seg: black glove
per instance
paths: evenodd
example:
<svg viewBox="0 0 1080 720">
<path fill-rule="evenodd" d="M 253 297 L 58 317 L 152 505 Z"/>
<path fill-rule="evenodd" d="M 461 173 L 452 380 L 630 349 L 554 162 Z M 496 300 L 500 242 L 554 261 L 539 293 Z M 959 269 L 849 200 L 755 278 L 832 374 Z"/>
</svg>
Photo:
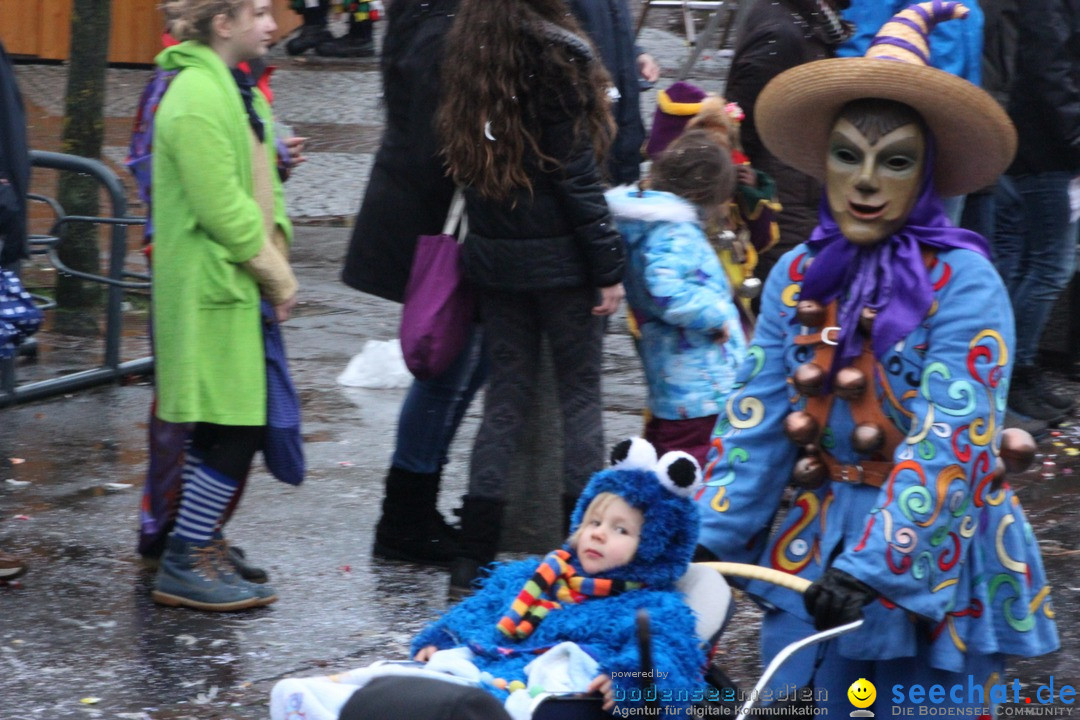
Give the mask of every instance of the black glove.
<svg viewBox="0 0 1080 720">
<path fill-rule="evenodd" d="M 719 560 L 719 557 L 707 548 L 702 545 L 697 545 L 692 558 L 692 562 L 714 562 Z"/>
<path fill-rule="evenodd" d="M 844 571 L 829 567 L 803 594 L 804 606 L 814 619 L 815 628 L 819 631 L 849 623 L 862 617 L 861 608 L 879 596 L 876 591 Z"/>
</svg>

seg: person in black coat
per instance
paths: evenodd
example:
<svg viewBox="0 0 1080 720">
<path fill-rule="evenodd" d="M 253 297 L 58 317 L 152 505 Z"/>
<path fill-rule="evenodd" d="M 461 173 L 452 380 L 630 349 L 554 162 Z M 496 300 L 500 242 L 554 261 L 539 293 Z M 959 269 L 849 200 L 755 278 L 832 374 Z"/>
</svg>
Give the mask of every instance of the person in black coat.
<svg viewBox="0 0 1080 720">
<path fill-rule="evenodd" d="M 850 35 L 852 28 L 840 19 L 839 10 L 849 6 L 849 0 L 753 0 L 745 16 L 733 59 L 725 92 L 728 100 L 738 103 L 746 114 L 741 126 L 741 138 L 744 150 L 753 167 L 771 176 L 775 181 L 782 210 L 778 213 L 779 241 L 761 256 L 755 273 L 763 280 L 779 258 L 790 249 L 807 240 L 817 224 L 822 188 L 817 180 L 783 163 L 765 147 L 757 132 L 755 121 L 755 107 L 758 96 L 771 79 L 787 69 L 813 61 L 834 57 L 836 47 Z"/>
<path fill-rule="evenodd" d="M 618 97 L 613 104 L 612 110 L 617 126 L 617 132 L 607 163 L 608 181 L 613 185 L 630 184 L 639 179 L 645 133 L 640 111 L 640 92 L 639 79 L 652 83 L 659 79 L 660 69 L 654 58 L 634 44 L 632 17 L 625 0 L 567 0 L 571 11 L 594 44 L 606 68 L 612 77 Z"/>
<path fill-rule="evenodd" d="M 29 187 L 30 165 L 28 150 L 25 111 L 10 59 L 0 42 L 0 247 L 0 268 L 16 268 L 20 260 L 27 256 L 27 217 L 26 196 Z"/>
<path fill-rule="evenodd" d="M 1027 0 L 1019 5 L 1015 16 L 1017 28 L 1016 74 L 1009 91 L 1008 112 L 1018 132 L 1019 145 L 1015 160 L 997 184 L 994 238 L 992 242 L 994 261 L 1010 294 L 1016 318 L 1015 366 L 1008 401 L 1009 409 L 1023 416 L 1054 423 L 1066 417 L 1075 405 L 1074 399 L 1052 391 L 1036 363 L 1040 338 L 1059 294 L 1071 281 L 1076 261 L 1077 234 L 1070 222 L 1069 183 L 1080 171 L 1080 0 Z"/>
<path fill-rule="evenodd" d="M 606 203 L 600 166 L 614 130 L 606 95 L 612 81 L 563 0 L 462 0 L 445 48 L 454 63 L 444 64 L 437 126 L 452 177 L 464 190 L 469 225 L 463 248 L 464 271 L 474 285 L 484 332 L 484 352 L 492 369 L 481 426 L 474 445 L 457 554 L 451 565 L 450 595 L 466 594 L 481 568 L 495 558 L 502 524 L 504 487 L 536 385 L 541 335 L 549 339 L 563 423 L 563 497 L 577 497 L 592 473 L 603 467 L 604 451 L 600 381 L 604 316 L 614 313 L 621 301 L 624 247 Z"/>
<path fill-rule="evenodd" d="M 447 177 L 433 123 L 440 96 L 439 73 L 443 42 L 458 6 L 458 0 L 398 0 L 390 4 L 381 60 L 386 121 L 382 139 L 354 228 L 341 277 L 343 282 L 359 291 L 402 303 L 418 236 L 440 234 L 454 193 L 454 182 Z M 395 446 L 373 548 L 376 557 L 445 566 L 454 555 L 454 532 L 436 508 L 442 468 L 461 417 L 485 376 L 479 345 L 479 330 L 457 360 L 440 377 L 414 381 L 401 408 Z"/>
</svg>

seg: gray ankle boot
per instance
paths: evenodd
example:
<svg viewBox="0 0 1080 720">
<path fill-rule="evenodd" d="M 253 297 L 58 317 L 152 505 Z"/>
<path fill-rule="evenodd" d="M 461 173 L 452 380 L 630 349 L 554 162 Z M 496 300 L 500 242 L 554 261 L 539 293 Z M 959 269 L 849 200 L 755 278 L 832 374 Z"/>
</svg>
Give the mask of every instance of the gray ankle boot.
<svg viewBox="0 0 1080 720">
<path fill-rule="evenodd" d="M 236 574 L 220 545 L 212 541 L 200 543 L 186 541 L 175 536 L 169 536 L 156 578 L 152 598 L 157 603 L 169 606 L 180 606 L 209 611 L 234 611 L 269 605 L 278 599 L 273 589 L 266 585 L 258 585 L 245 581 Z"/>
</svg>

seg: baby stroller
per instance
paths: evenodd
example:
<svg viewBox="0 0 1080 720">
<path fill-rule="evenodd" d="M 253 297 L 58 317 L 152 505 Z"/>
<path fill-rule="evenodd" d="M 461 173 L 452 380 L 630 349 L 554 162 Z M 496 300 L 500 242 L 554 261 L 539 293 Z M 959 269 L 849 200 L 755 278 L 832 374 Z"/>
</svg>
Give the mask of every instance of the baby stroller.
<svg viewBox="0 0 1080 720">
<path fill-rule="evenodd" d="M 677 585 L 697 617 L 696 632 L 708 651 L 711 660 L 726 626 L 734 612 L 731 591 L 724 576 L 759 580 L 773 583 L 801 594 L 811 584 L 807 580 L 785 573 L 754 565 L 724 562 L 701 562 L 692 564 Z M 864 623 L 860 620 L 816 633 L 788 645 L 767 665 L 751 692 L 742 692 L 721 669 L 711 663 L 706 679 L 710 686 L 721 692 L 722 698 L 733 697 L 734 701 L 701 702 L 709 707 L 708 716 L 747 716 L 775 674 L 794 654 L 807 647 L 814 646 L 858 629 Z M 602 709 L 602 699 L 593 695 L 578 694 L 548 697 L 536 707 L 531 720 L 605 720 L 613 716 Z M 643 677 L 651 676 L 652 669 L 647 617 L 639 617 L 639 640 Z M 647 706 L 655 717 L 663 716 L 663 709 L 656 701 Z"/>
<path fill-rule="evenodd" d="M 493 697 L 467 684 L 428 680 L 419 676 L 424 666 L 410 661 L 385 661 L 376 663 L 352 676 L 345 675 L 328 678 L 299 678 L 283 680 L 275 686 L 271 701 L 271 720 L 289 720 L 294 717 L 313 717 L 309 712 L 305 715 L 290 711 L 288 699 L 293 686 L 322 682 L 327 694 L 340 693 L 340 713 L 334 720 L 370 720 L 416 716 L 422 705 L 421 697 L 432 697 L 442 706 L 437 716 L 448 718 L 511 718 Z M 809 581 L 781 572 L 753 565 L 718 562 L 693 563 L 677 585 L 696 617 L 695 633 L 712 656 L 727 624 L 734 612 L 731 590 L 724 576 L 767 581 L 800 593 L 810 585 Z M 863 622 L 859 621 L 813 634 L 784 648 L 765 669 L 751 692 L 740 691 L 722 670 L 712 666 L 706 679 L 724 700 L 715 702 L 702 701 L 704 714 L 715 716 L 746 715 L 779 669 L 796 652 L 856 630 Z M 602 709 L 603 700 L 595 695 L 577 693 L 550 695 L 538 700 L 531 709 L 531 720 L 606 720 L 614 715 Z M 639 651 L 644 678 L 652 675 L 651 643 L 647 613 L 642 611 L 637 618 Z M 384 672 L 391 676 L 372 681 L 359 692 L 350 683 L 364 671 Z M 469 694 L 484 708 L 456 712 L 448 706 L 460 707 L 468 704 Z M 656 716 L 663 715 L 663 708 L 655 701 L 645 707 Z M 441 686 L 445 686 L 447 700 L 442 700 Z M 649 698 L 648 688 L 643 688 L 643 697 Z"/>
</svg>

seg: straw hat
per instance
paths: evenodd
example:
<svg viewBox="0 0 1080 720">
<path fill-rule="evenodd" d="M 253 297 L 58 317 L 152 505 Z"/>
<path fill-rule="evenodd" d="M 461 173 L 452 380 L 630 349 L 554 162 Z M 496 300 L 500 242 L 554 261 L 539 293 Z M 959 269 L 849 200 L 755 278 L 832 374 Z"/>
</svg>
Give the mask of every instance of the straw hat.
<svg viewBox="0 0 1080 720">
<path fill-rule="evenodd" d="M 936 142 L 935 186 L 942 196 L 961 195 L 991 185 L 1010 163 L 1016 151 L 1016 131 L 1004 110 L 989 94 L 964 79 L 929 66 L 928 34 L 941 21 L 966 17 L 970 10 L 958 2 L 932 0 L 905 8 L 881 28 L 864 57 L 826 59 L 797 66 L 775 77 L 763 90 L 756 104 L 756 127 L 767 148 L 783 162 L 823 182 L 828 138 L 839 111 L 850 101 L 865 98 L 880 98 L 898 101 L 914 108 L 924 119 Z"/>
</svg>

